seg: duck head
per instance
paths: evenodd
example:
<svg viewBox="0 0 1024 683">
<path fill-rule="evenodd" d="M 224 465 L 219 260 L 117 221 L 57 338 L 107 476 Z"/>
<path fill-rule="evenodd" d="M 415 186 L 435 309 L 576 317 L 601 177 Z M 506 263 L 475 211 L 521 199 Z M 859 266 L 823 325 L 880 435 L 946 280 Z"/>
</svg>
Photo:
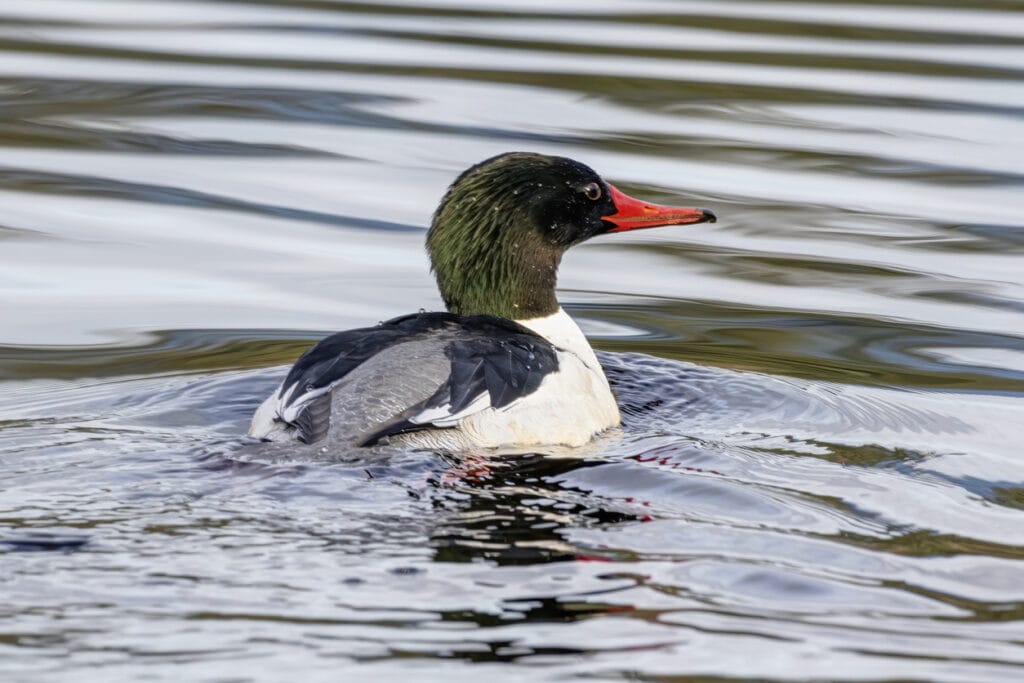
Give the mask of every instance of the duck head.
<svg viewBox="0 0 1024 683">
<path fill-rule="evenodd" d="M 715 214 L 705 209 L 662 206 L 632 198 L 605 182 L 593 169 L 572 159 L 528 153 L 507 153 L 484 161 L 463 172 L 449 188 L 436 211 L 427 236 L 427 248 L 440 292 L 448 310 L 461 315 L 491 314 L 518 321 L 550 315 L 559 309 L 555 294 L 558 267 L 563 253 L 570 247 L 598 235 L 659 226 L 714 222 Z"/>
</svg>

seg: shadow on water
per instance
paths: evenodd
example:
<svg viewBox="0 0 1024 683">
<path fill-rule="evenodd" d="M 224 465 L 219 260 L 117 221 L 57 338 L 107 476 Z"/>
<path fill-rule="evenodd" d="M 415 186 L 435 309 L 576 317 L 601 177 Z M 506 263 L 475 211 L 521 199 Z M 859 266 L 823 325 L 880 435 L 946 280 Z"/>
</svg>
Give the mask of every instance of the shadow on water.
<svg viewBox="0 0 1024 683">
<path fill-rule="evenodd" d="M 434 560 L 449 562 L 493 561 L 500 565 L 510 565 L 583 560 L 605 560 L 605 558 L 581 556 L 578 550 L 565 541 L 564 532 L 569 526 L 613 524 L 636 520 L 639 516 L 607 508 L 601 501 L 590 498 L 587 491 L 573 490 L 564 483 L 565 476 L 582 468 L 598 467 L 602 462 L 568 457 L 546 457 L 542 455 L 528 455 L 500 461 L 488 460 L 461 462 L 453 469 L 442 474 L 438 483 L 441 487 L 451 487 L 456 495 L 442 497 L 434 503 L 442 521 L 430 539 L 436 550 Z"/>
</svg>

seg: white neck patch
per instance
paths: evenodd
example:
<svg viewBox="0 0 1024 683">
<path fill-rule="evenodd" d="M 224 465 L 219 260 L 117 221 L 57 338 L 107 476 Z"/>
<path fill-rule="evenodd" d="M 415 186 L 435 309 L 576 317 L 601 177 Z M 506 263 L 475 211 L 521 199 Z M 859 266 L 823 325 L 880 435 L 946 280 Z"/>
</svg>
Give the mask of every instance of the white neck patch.
<svg viewBox="0 0 1024 683">
<path fill-rule="evenodd" d="M 576 323 L 563 309 L 559 308 L 557 312 L 548 316 L 515 321 L 550 341 L 555 346 L 570 352 L 578 356 L 588 365 L 592 367 L 600 367 L 597 362 L 596 357 L 588 341 Z"/>
</svg>

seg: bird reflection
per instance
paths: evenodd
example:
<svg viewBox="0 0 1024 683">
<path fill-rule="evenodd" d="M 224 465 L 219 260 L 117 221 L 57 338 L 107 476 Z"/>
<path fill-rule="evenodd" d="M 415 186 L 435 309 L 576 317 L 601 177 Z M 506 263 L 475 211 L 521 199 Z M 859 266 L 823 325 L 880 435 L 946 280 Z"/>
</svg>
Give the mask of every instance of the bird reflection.
<svg viewBox="0 0 1024 683">
<path fill-rule="evenodd" d="M 566 474 L 606 463 L 601 460 L 531 454 L 513 457 L 461 459 L 434 481 L 440 494 L 433 500 L 440 521 L 431 537 L 435 550 L 434 560 L 446 562 L 465 562 L 485 560 L 502 565 L 522 565 L 563 561 L 600 560 L 605 558 L 586 556 L 565 539 L 565 530 L 570 527 L 602 525 L 638 520 L 637 516 L 607 508 L 608 501 L 597 499 L 568 483 Z"/>
</svg>

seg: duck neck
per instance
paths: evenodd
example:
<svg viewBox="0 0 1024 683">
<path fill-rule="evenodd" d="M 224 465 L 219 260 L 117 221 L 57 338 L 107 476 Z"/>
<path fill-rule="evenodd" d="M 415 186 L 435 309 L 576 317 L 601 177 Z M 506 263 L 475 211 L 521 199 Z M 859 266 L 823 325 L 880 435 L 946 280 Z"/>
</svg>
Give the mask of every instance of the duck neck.
<svg viewBox="0 0 1024 683">
<path fill-rule="evenodd" d="M 513 320 L 540 318 L 556 314 L 559 310 L 555 292 L 562 251 L 551 246 L 536 231 L 509 227 L 511 212 L 513 227 L 519 208 L 501 206 L 481 216 L 461 217 L 447 216 L 443 227 L 436 224 L 428 236 L 428 249 L 440 293 L 448 310 L 459 315 L 494 315 Z"/>
<path fill-rule="evenodd" d="M 595 368 L 599 367 L 593 350 L 585 336 L 575 321 L 560 306 L 554 313 L 544 316 L 515 320 L 520 324 L 544 338 L 556 347 L 573 353 L 582 359 L 587 365 Z"/>
</svg>

